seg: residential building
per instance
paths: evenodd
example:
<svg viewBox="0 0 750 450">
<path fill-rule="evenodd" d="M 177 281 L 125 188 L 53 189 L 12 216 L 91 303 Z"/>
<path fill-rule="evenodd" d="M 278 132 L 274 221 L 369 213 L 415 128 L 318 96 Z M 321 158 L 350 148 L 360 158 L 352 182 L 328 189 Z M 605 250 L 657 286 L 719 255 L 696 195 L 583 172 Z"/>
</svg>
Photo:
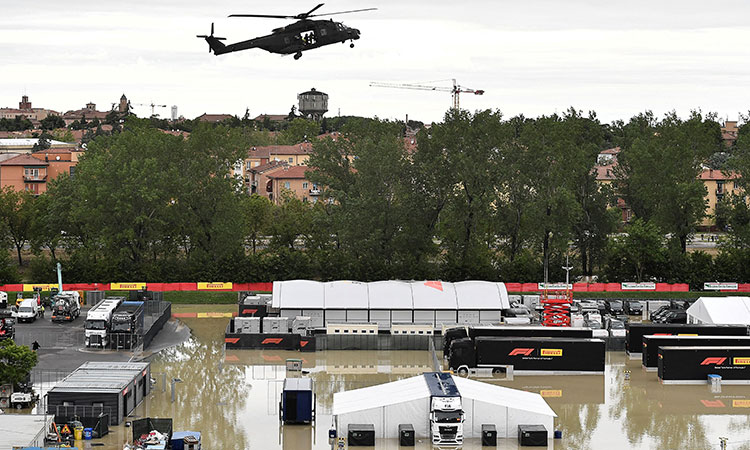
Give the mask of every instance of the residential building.
<svg viewBox="0 0 750 450">
<path fill-rule="evenodd" d="M 283 161 L 290 165 L 306 165 L 312 150 L 312 144 L 308 142 L 304 142 L 299 144 L 286 146 L 287 145 L 280 145 L 253 147 L 248 151 L 248 156 L 245 160 L 245 165 L 246 171 L 254 167 L 273 161 Z"/>
<path fill-rule="evenodd" d="M 320 189 L 306 178 L 305 172 L 310 169 L 304 166 L 289 166 L 285 164 L 275 170 L 264 175 L 269 179 L 266 186 L 266 195 L 274 204 L 279 204 L 285 191 L 291 192 L 294 196 L 300 199 L 304 202 L 316 202 L 320 194 Z"/>
<path fill-rule="evenodd" d="M 268 174 L 278 169 L 282 166 L 287 164 L 280 161 L 271 161 L 248 169 L 244 178 L 248 194 L 257 194 L 268 197 L 268 195 L 272 190 L 272 186 L 269 182 Z"/>
<path fill-rule="evenodd" d="M 731 147 L 737 139 L 739 130 L 737 121 L 726 121 L 721 128 L 722 139 L 724 143 L 727 147 Z"/>
<path fill-rule="evenodd" d="M 597 158 L 597 163 L 594 168 L 597 182 L 603 185 L 607 185 L 611 186 L 616 178 L 615 174 L 615 170 L 617 163 L 617 156 L 620 152 L 620 147 L 613 148 L 601 151 Z M 623 199 L 618 196 L 614 205 L 610 206 L 616 206 L 621 212 L 621 219 L 623 223 L 629 222 L 632 217 L 632 212 Z"/>
<path fill-rule="evenodd" d="M 218 123 L 228 119 L 231 119 L 235 116 L 228 114 L 209 114 L 205 113 L 200 116 L 198 116 L 195 120 L 202 122 L 214 123 Z"/>
<path fill-rule="evenodd" d="M 36 195 L 46 192 L 48 182 L 63 173 L 74 174 L 74 169 L 77 163 L 80 152 L 67 149 L 50 149 L 32 154 L 24 153 L 5 159 L 0 159 L 0 189 L 10 187 L 18 191 L 24 190 Z M 5 154 L 5 158 L 11 154 Z"/>
<path fill-rule="evenodd" d="M 720 170 L 704 169 L 701 174 L 700 178 L 706 188 L 706 205 L 707 203 L 706 215 L 701 223 L 701 227 L 709 228 L 715 225 L 715 217 L 717 203 L 721 201 L 730 194 L 735 195 L 739 195 L 741 191 L 737 181 L 740 177 L 739 174 L 733 172 L 725 173 Z"/>
</svg>

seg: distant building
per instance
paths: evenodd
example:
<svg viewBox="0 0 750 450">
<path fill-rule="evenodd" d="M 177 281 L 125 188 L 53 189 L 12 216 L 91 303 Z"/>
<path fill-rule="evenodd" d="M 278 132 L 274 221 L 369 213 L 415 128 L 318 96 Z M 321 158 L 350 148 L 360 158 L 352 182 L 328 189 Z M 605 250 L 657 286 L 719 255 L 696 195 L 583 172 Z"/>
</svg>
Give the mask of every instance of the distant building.
<svg viewBox="0 0 750 450">
<path fill-rule="evenodd" d="M 738 121 L 726 121 L 721 128 L 722 138 L 723 141 L 726 146 L 730 147 L 734 144 L 737 139 L 739 130 L 737 125 Z"/>
<path fill-rule="evenodd" d="M 119 105 L 118 108 L 118 112 L 123 113 L 128 113 L 130 110 L 130 103 L 125 95 L 126 94 L 123 94 L 120 99 Z"/>
<path fill-rule="evenodd" d="M 57 177 L 62 173 L 68 173 L 72 175 L 78 160 L 78 153 L 59 149 L 54 150 L 50 149 L 32 154 L 20 154 L 11 158 L 0 161 L 0 188 L 10 187 L 17 191 L 24 191 L 37 195 L 46 192 L 48 181 Z"/>
<path fill-rule="evenodd" d="M 63 114 L 62 118 L 64 119 L 66 126 L 68 126 L 74 122 L 84 119 L 88 122 L 96 118 L 101 122 L 105 120 L 110 111 L 98 111 L 95 104 L 91 102 L 86 104 L 85 108 L 77 110 L 69 111 Z"/>
<path fill-rule="evenodd" d="M 2 138 L 0 141 L 0 154 L 5 153 L 32 153 L 34 150 L 34 146 L 38 144 L 39 140 L 38 138 Z M 71 143 L 52 140 L 50 142 L 50 149 L 67 149 L 73 151 L 77 151 L 76 145 Z"/>
<path fill-rule="evenodd" d="M 263 114 L 258 116 L 253 119 L 254 121 L 262 123 L 266 121 L 266 119 L 272 123 L 277 123 L 285 121 L 289 116 L 288 114 L 284 115 L 273 115 Z"/>
<path fill-rule="evenodd" d="M 235 116 L 228 114 L 209 114 L 205 113 L 195 119 L 201 122 L 216 123 L 221 122 L 228 119 L 231 119 Z"/>
<path fill-rule="evenodd" d="M 298 110 L 306 117 L 316 120 L 320 120 L 324 114 L 328 111 L 328 95 L 313 88 L 309 91 L 298 94 Z"/>
<path fill-rule="evenodd" d="M 701 227 L 710 228 L 716 224 L 715 217 L 717 203 L 721 202 L 730 194 L 735 195 L 739 195 L 741 190 L 737 181 L 740 177 L 738 173 L 730 172 L 726 173 L 720 170 L 704 169 L 701 174 L 700 178 L 706 189 L 706 215 L 701 223 Z"/>
<path fill-rule="evenodd" d="M 17 117 L 20 117 L 28 119 L 36 125 L 42 120 L 46 118 L 49 115 L 59 115 L 59 113 L 52 110 L 41 108 L 33 108 L 31 103 L 27 95 L 23 95 L 18 108 L 0 108 L 0 119 L 9 119 L 13 120 Z"/>
<path fill-rule="evenodd" d="M 267 174 L 266 195 L 274 204 L 280 204 L 284 191 L 288 191 L 304 202 L 316 202 L 320 194 L 320 189 L 306 178 L 306 173 L 309 169 L 304 166 L 293 166 L 284 165 Z"/>
<path fill-rule="evenodd" d="M 245 161 L 246 171 L 254 167 L 274 161 L 283 161 L 290 165 L 306 165 L 312 150 L 312 144 L 308 142 L 287 146 L 283 145 L 265 146 L 253 147 L 248 151 L 248 155 Z"/>
</svg>

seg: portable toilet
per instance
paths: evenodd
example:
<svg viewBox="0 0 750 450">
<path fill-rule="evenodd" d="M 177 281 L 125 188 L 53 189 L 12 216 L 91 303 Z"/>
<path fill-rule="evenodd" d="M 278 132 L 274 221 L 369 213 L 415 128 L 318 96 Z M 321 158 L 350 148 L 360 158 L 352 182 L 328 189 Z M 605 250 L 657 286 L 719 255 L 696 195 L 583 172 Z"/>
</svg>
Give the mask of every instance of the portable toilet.
<svg viewBox="0 0 750 450">
<path fill-rule="evenodd" d="M 313 422 L 315 413 L 315 406 L 312 380 L 309 378 L 286 378 L 284 381 L 280 405 L 281 420 L 285 423 L 309 423 Z"/>
</svg>

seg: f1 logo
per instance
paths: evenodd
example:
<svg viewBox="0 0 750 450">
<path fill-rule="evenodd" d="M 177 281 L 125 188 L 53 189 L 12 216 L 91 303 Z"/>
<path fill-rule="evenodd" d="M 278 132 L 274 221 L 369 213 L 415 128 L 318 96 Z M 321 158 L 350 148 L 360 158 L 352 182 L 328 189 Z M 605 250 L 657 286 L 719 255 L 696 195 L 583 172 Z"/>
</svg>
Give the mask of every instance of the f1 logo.
<svg viewBox="0 0 750 450">
<path fill-rule="evenodd" d="M 300 347 L 305 347 L 308 343 L 310 341 L 300 341 Z"/>
<path fill-rule="evenodd" d="M 265 338 L 261 343 L 261 345 L 268 344 L 276 344 L 276 345 L 280 344 L 283 340 L 283 338 Z"/>
<path fill-rule="evenodd" d="M 228 343 L 236 344 L 239 340 L 241 338 L 225 338 L 225 342 Z"/>
<path fill-rule="evenodd" d="M 535 350 L 532 348 L 514 348 L 509 354 L 509 356 L 514 356 L 518 355 L 529 356 Z"/>
<path fill-rule="evenodd" d="M 252 314 L 252 315 L 256 314 L 258 310 L 256 309 L 243 309 L 243 314 Z"/>
<path fill-rule="evenodd" d="M 712 364 L 716 365 L 720 365 L 725 362 L 727 358 L 725 357 L 708 357 L 703 360 L 700 365 L 710 365 Z"/>
</svg>

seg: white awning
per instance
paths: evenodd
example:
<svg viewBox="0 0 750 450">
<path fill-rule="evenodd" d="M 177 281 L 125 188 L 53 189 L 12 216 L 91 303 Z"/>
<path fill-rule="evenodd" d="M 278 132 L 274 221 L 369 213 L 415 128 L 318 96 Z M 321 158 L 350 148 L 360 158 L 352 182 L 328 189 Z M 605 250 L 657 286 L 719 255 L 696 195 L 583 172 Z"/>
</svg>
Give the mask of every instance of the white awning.
<svg viewBox="0 0 750 450">
<path fill-rule="evenodd" d="M 421 281 L 411 283 L 411 287 L 413 295 L 413 304 L 415 310 L 454 310 L 458 309 L 456 297 L 456 291 L 452 283 L 437 281 Z"/>
<path fill-rule="evenodd" d="M 458 307 L 461 310 L 497 310 L 510 308 L 510 304 L 506 287 L 504 283 L 500 283 L 484 281 L 472 281 L 459 282 L 454 284 L 456 292 Z"/>
<path fill-rule="evenodd" d="M 347 391 L 334 393 L 333 406 L 333 415 L 339 415 L 404 403 L 420 399 L 428 399 L 431 395 L 423 376 L 417 376 L 369 387 Z"/>
<path fill-rule="evenodd" d="M 324 284 L 324 305 L 325 309 L 368 309 L 369 304 L 368 299 L 368 288 L 366 283 L 355 281 L 332 281 Z"/>
<path fill-rule="evenodd" d="M 698 323 L 724 325 L 750 325 L 750 297 L 701 297 L 686 310 L 690 323 Z"/>
<path fill-rule="evenodd" d="M 558 417 L 540 394 L 495 385 L 459 377 L 454 376 L 453 379 L 461 395 L 462 399 L 468 399 L 488 403 L 493 405 L 521 410 L 531 413 L 554 417 Z"/>
<path fill-rule="evenodd" d="M 409 283 L 402 281 L 378 281 L 368 283 L 369 301 L 370 309 L 378 309 L 385 310 L 402 309 L 409 310 L 413 309 L 412 291 Z"/>
<path fill-rule="evenodd" d="M 276 281 L 273 283 L 272 300 L 272 307 L 282 309 L 322 309 L 325 307 L 324 296 L 324 284 L 320 282 L 308 280 L 292 280 L 288 281 Z"/>
</svg>

